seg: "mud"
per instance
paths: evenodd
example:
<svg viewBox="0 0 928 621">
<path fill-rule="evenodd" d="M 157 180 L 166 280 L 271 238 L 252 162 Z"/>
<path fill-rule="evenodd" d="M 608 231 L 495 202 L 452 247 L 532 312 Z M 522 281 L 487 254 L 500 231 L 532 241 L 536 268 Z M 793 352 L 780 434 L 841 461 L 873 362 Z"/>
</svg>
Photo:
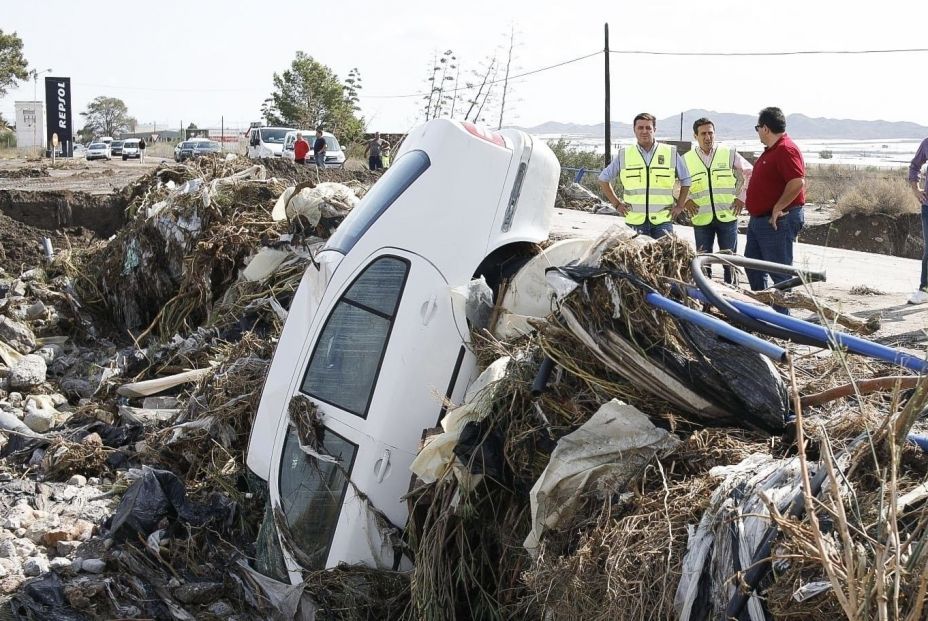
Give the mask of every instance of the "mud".
<svg viewBox="0 0 928 621">
<path fill-rule="evenodd" d="M 0 170 L 0 178 L 13 179 L 17 179 L 43 177 L 48 177 L 49 175 L 47 167 L 43 165 L 38 167 L 26 167 L 10 170 Z"/>
<path fill-rule="evenodd" d="M 125 224 L 124 208 L 126 203 L 124 195 L 98 195 L 66 190 L 60 191 L 38 191 L 0 190 L 0 211 L 8 217 L 32 227 L 49 230 L 72 227 L 82 227 L 88 229 L 104 239 L 111 236 Z"/>
<path fill-rule="evenodd" d="M 43 238 L 50 238 L 54 249 L 84 247 L 90 244 L 96 237 L 93 231 L 80 227 L 66 227 L 54 231 L 30 226 L 8 217 L 0 212 L 0 269 L 16 275 L 27 268 L 40 265 L 45 255 L 43 247 Z"/>
<path fill-rule="evenodd" d="M 924 247 L 919 214 L 905 214 L 897 216 L 890 216 L 882 214 L 865 215 L 859 214 L 850 214 L 822 224 L 807 224 L 800 233 L 799 242 L 913 259 L 921 259 Z"/>
</svg>

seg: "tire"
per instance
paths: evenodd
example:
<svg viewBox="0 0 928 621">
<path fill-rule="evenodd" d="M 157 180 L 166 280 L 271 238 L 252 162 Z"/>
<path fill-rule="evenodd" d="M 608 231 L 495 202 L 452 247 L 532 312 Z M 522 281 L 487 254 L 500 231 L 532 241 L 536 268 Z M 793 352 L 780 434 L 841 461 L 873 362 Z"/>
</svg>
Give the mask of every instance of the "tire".
<svg viewBox="0 0 928 621">
<path fill-rule="evenodd" d="M 128 157 L 126 156 L 122 156 L 122 160 L 125 161 L 127 161 Z"/>
</svg>

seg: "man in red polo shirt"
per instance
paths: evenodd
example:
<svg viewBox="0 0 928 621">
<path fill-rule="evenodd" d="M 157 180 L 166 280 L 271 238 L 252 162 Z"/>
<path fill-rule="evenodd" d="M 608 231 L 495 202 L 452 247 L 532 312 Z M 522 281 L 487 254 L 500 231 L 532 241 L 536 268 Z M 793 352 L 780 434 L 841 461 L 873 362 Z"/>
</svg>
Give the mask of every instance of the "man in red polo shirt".
<svg viewBox="0 0 928 621">
<path fill-rule="evenodd" d="M 755 129 L 765 149 L 754 165 L 753 174 L 746 194 L 746 207 L 750 215 L 745 252 L 745 257 L 789 265 L 793 263 L 793 245 L 804 223 L 803 207 L 805 167 L 800 150 L 786 133 L 786 119 L 782 111 L 774 106 L 761 110 Z M 767 288 L 767 272 L 756 270 L 746 270 L 751 289 L 757 291 Z M 790 277 L 781 274 L 768 273 L 775 284 Z"/>
<path fill-rule="evenodd" d="M 303 137 L 302 132 L 297 132 L 296 136 L 296 140 L 294 144 L 294 161 L 298 164 L 305 164 L 307 155 L 309 151 L 309 144 Z"/>
</svg>

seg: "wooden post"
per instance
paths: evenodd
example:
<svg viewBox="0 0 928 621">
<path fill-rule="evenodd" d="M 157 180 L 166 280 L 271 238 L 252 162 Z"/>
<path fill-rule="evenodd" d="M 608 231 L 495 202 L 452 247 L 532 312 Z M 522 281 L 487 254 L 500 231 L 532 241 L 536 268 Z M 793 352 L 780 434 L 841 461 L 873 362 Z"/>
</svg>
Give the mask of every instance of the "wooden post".
<svg viewBox="0 0 928 621">
<path fill-rule="evenodd" d="M 604 26 L 604 46 L 605 68 L 605 147 L 604 166 L 608 166 L 611 162 L 611 107 L 610 66 L 609 33 L 608 22 Z"/>
</svg>

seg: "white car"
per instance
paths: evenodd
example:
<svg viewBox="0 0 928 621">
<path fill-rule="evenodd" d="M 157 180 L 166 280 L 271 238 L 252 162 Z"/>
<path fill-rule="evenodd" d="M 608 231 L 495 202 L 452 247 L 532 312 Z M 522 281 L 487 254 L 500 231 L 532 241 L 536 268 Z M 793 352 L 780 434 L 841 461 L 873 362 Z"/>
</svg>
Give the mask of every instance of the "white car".
<svg viewBox="0 0 928 621">
<path fill-rule="evenodd" d="M 297 131 L 293 128 L 283 127 L 253 127 L 248 130 L 247 139 L 248 143 L 247 150 L 247 154 L 249 158 L 266 158 L 281 157 L 283 154 L 283 147 L 285 138 L 288 132 L 293 131 Z"/>
<path fill-rule="evenodd" d="M 130 158 L 134 158 L 141 159 L 140 139 L 127 139 L 123 141 L 122 150 L 122 159 L 125 161 Z"/>
<path fill-rule="evenodd" d="M 401 497 L 409 490 L 411 464 L 416 455 L 422 431 L 439 423 L 451 401 L 459 404 L 477 369 L 463 302 L 450 291 L 483 274 L 497 291 L 504 266 L 521 265 L 548 236 L 560 168 L 550 148 L 519 130 L 488 131 L 468 123 L 437 118 L 410 132 L 393 164 L 349 214 L 306 270 L 294 299 L 266 381 L 250 438 L 247 465 L 269 484 L 271 504 L 282 513 L 293 545 L 301 551 L 305 569 L 329 568 L 343 563 L 385 567 L 410 567 L 408 558 L 401 562 L 378 525 L 371 505 L 400 529 L 407 523 L 408 509 Z M 287 414 L 293 397 L 307 398 L 318 408 L 323 428 L 316 458 L 303 449 Z M 284 558 L 293 584 L 301 580 L 300 565 L 284 544 Z"/>
<path fill-rule="evenodd" d="M 77 158 L 85 157 L 87 149 L 84 145 L 79 143 L 75 143 L 72 150 L 72 157 Z"/>
<path fill-rule="evenodd" d="M 323 137 L 326 142 L 325 164 L 327 168 L 343 168 L 346 158 L 345 154 L 335 136 L 328 132 L 323 132 Z M 285 136 L 283 147 L 282 156 L 292 161 L 295 159 L 294 152 L 294 145 L 296 141 L 297 130 L 287 132 Z M 309 130 L 300 130 L 304 139 L 309 143 L 310 149 L 306 159 L 308 164 L 315 164 L 313 153 L 313 145 L 316 138 L 315 131 Z"/>
<path fill-rule="evenodd" d="M 88 147 L 85 156 L 86 160 L 102 159 L 109 160 L 111 159 L 111 154 L 109 145 L 102 142 L 93 142 Z"/>
</svg>

